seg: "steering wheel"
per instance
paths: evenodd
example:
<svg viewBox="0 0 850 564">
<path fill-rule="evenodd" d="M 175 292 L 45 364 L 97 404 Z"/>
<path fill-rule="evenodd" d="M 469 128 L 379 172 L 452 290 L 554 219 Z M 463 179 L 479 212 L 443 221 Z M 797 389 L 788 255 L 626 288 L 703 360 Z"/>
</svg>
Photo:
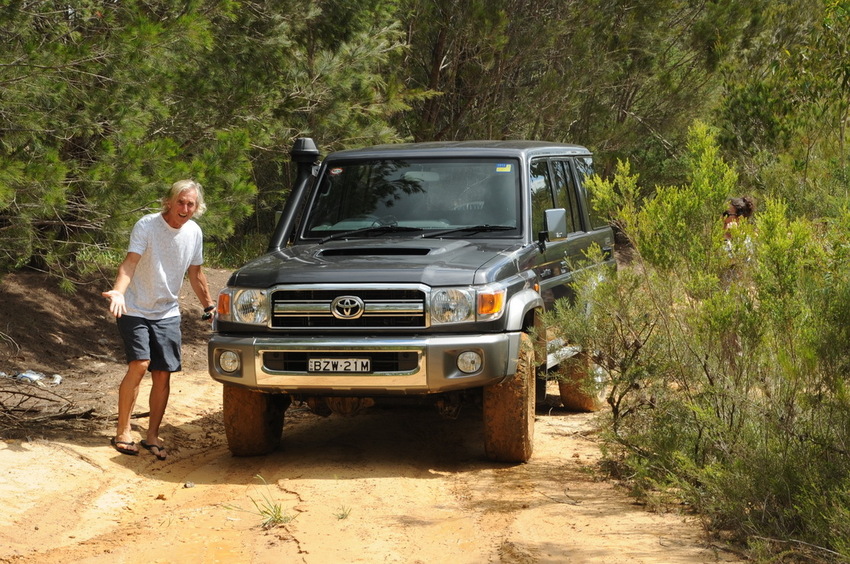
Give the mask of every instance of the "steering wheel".
<svg viewBox="0 0 850 564">
<path fill-rule="evenodd" d="M 362 219 L 366 220 L 371 221 L 371 227 L 394 226 L 398 225 L 398 222 L 395 216 L 389 215 L 382 216 L 380 217 L 373 214 L 360 214 L 354 219 Z"/>
<path fill-rule="evenodd" d="M 350 219 L 355 220 L 365 220 L 371 222 L 370 227 L 396 226 L 398 225 L 398 221 L 396 217 L 392 215 L 379 216 L 372 214 L 360 214 Z"/>
</svg>

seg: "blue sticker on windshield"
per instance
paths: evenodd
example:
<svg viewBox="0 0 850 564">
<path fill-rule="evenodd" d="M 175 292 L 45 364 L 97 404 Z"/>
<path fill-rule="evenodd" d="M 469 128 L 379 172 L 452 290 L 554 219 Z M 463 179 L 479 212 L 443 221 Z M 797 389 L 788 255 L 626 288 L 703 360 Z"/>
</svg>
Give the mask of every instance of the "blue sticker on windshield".
<svg viewBox="0 0 850 564">
<path fill-rule="evenodd" d="M 342 168 L 333 168 L 329 170 L 330 175 L 335 176 L 340 174 L 344 171 L 343 170 Z"/>
<path fill-rule="evenodd" d="M 499 173 L 510 173 L 512 169 L 512 165 L 510 164 L 497 164 L 496 167 L 496 172 Z"/>
</svg>

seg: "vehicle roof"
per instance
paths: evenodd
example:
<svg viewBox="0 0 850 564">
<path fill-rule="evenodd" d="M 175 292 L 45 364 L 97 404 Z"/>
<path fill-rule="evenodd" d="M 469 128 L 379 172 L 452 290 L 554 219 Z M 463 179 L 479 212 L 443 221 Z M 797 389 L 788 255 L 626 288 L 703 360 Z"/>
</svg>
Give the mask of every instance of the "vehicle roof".
<svg viewBox="0 0 850 564">
<path fill-rule="evenodd" d="M 554 155 L 591 155 L 586 147 L 572 144 L 526 140 L 471 140 L 469 141 L 456 141 L 386 144 L 354 149 L 342 150 L 331 153 L 327 158 L 374 158 L 401 157 L 406 158 L 415 157 L 502 156 L 522 157 Z"/>
</svg>

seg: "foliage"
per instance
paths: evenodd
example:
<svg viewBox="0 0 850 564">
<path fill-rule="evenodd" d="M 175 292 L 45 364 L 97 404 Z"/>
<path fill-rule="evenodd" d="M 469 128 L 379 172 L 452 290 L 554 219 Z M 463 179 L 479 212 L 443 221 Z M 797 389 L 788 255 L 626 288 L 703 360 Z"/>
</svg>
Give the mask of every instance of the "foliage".
<svg viewBox="0 0 850 564">
<path fill-rule="evenodd" d="M 850 4 L 845 0 L 799 0 L 794 2 L 770 4 L 764 12 L 765 26 L 737 59 L 729 59 L 723 71 L 724 93 L 718 106 L 716 122 L 723 132 L 720 139 L 725 149 L 740 162 L 746 183 L 774 197 L 786 200 L 793 213 L 814 217 L 832 216 L 848 196 L 847 126 L 850 107 Z"/>
<path fill-rule="evenodd" d="M 395 1 L 356 2 L 341 0 L 271 3 L 259 0 L 192 0 L 178 4 L 165 0 L 104 3 L 85 0 L 69 5 L 16 0 L 0 6 L 0 38 L 4 45 L 0 67 L 0 269 L 33 265 L 60 271 L 91 269 L 87 261 L 105 259 L 124 247 L 129 229 L 140 214 L 158 209 L 160 198 L 175 179 L 193 177 L 204 185 L 210 210 L 201 221 L 208 239 L 220 244 L 257 226 L 268 233 L 275 208 L 280 208 L 289 174 L 286 150 L 295 136 L 309 134 L 327 146 L 394 140 L 398 137 L 386 118 L 406 107 L 405 90 L 383 78 L 391 56 L 401 48 L 401 34 L 392 17 Z M 268 215 L 246 223 L 257 207 Z"/>
<path fill-rule="evenodd" d="M 716 222 L 705 222 L 706 217 L 719 217 L 719 210 L 725 210 L 724 201 L 737 185 L 737 174 L 718 159 L 718 148 L 709 135 L 709 127 L 697 122 L 691 129 L 687 146 L 689 153 L 683 160 L 693 171 L 689 184 L 684 186 L 655 187 L 656 197 L 643 201 L 636 178 L 630 177 L 630 164 L 620 162 L 613 178 L 609 180 L 599 178 L 591 179 L 589 186 L 598 199 L 600 211 L 610 215 L 618 211 L 615 220 L 621 228 L 632 237 L 640 252 L 659 266 L 671 268 L 677 258 L 685 257 L 689 263 L 701 263 L 711 259 L 709 251 L 717 234 Z M 699 230 L 694 237 L 693 229 Z"/>
<path fill-rule="evenodd" d="M 671 488 L 715 522 L 754 538 L 796 539 L 848 555 L 848 358 L 843 345 L 850 336 L 850 225 L 847 127 L 850 105 L 850 1 L 840 0 L 682 2 L 678 1 L 426 0 L 151 0 L 99 1 L 7 0 L 0 9 L 0 271 L 34 265 L 70 277 L 120 262 L 129 230 L 141 214 L 158 209 L 160 197 L 175 179 L 192 176 L 204 185 L 210 209 L 201 220 L 208 242 L 208 260 L 223 266 L 237 266 L 262 251 L 293 176 L 287 152 L 295 137 L 312 136 L 322 151 L 405 139 L 536 138 L 580 143 L 595 149 L 601 176 L 591 182 L 597 203 L 634 246 L 637 261 L 612 283 L 588 285 L 578 292 L 578 306 L 557 311 L 565 331 L 594 351 L 610 377 L 616 451 L 644 488 Z M 726 239 L 720 220 L 727 197 L 755 192 L 761 201 L 756 221 L 736 227 Z"/>
<path fill-rule="evenodd" d="M 678 153 L 686 126 L 713 106 L 721 80 L 711 80 L 726 59 L 734 56 L 743 40 L 760 28 L 758 15 L 764 1 L 699 3 L 658 0 L 642 2 L 558 2 L 551 0 L 475 0 L 467 2 L 409 0 L 409 9 L 404 17 L 411 47 L 406 58 L 410 85 L 440 94 L 414 103 L 414 111 L 404 113 L 399 128 L 418 140 L 475 138 L 533 138 L 582 143 L 599 152 L 606 172 L 616 159 L 627 156 L 653 178 L 668 178 L 677 171 L 669 168 Z"/>
<path fill-rule="evenodd" d="M 347 519 L 350 515 L 352 508 L 344 505 L 339 506 L 334 515 L 339 520 L 343 520 Z"/>
<path fill-rule="evenodd" d="M 533 138 L 578 142 L 597 150 L 599 170 L 609 177 L 619 158 L 639 166 L 644 180 L 635 202 L 651 195 L 656 185 L 682 184 L 687 125 L 698 119 L 721 126 L 721 147 L 740 156 L 745 184 L 788 203 L 792 211 L 828 215 L 847 197 L 846 120 L 850 106 L 847 55 L 850 20 L 847 1 L 821 0 L 692 3 L 676 1 L 562 3 L 552 1 L 299 0 L 280 4 L 263 0 L 159 0 L 106 3 L 84 0 L 67 5 L 49 1 L 13 0 L 0 7 L 0 88 L 0 269 L 33 265 L 66 272 L 89 269 L 123 248 L 129 227 L 141 213 L 155 209 L 164 189 L 177 178 L 191 176 L 206 186 L 212 206 L 202 225 L 217 255 L 245 237 L 268 236 L 287 195 L 292 172 L 287 153 L 294 137 L 311 135 L 323 151 L 402 139 Z"/>
<path fill-rule="evenodd" d="M 267 530 L 287 524 L 297 518 L 297 515 L 293 516 L 286 512 L 280 503 L 273 500 L 268 482 L 258 473 L 255 477 L 261 482 L 264 487 L 265 491 L 261 491 L 259 500 L 252 497 L 249 498 L 255 508 L 252 510 L 244 509 L 238 506 L 228 505 L 222 506 L 226 509 L 242 511 L 255 514 L 261 518 L 261 528 Z"/>
<path fill-rule="evenodd" d="M 805 121 L 811 133 L 819 115 L 842 116 L 847 107 L 826 103 L 846 91 L 829 80 L 847 78 L 843 64 L 814 63 L 813 52 L 823 48 L 843 61 L 846 12 L 834 1 L 826 11 L 813 0 L 798 9 L 764 1 L 699 3 L 658 0 L 640 3 L 527 1 L 311 0 L 277 3 L 260 0 L 191 0 L 178 4 L 165 0 L 106 3 L 82 0 L 70 7 L 52 2 L 13 0 L 0 7 L 0 36 L 5 47 L 0 64 L 0 269 L 32 265 L 65 271 L 95 268 L 89 261 L 111 256 L 123 247 L 129 227 L 141 213 L 153 210 L 166 187 L 179 177 L 193 176 L 207 188 L 211 208 L 202 225 L 217 255 L 245 237 L 269 236 L 293 175 L 287 153 L 294 137 L 311 135 L 323 151 L 402 139 L 535 138 L 580 142 L 598 151 L 600 170 L 612 173 L 617 158 L 637 163 L 650 184 L 638 199 L 650 195 L 655 182 L 679 183 L 686 125 L 717 107 L 733 137 L 763 99 L 739 97 L 742 103 L 724 105 L 721 95 L 757 91 L 758 85 L 739 80 L 738 59 L 758 70 L 746 76 L 766 77 L 769 63 L 784 70 L 761 87 L 776 100 L 813 100 L 814 106 L 834 108 Z M 793 98 L 780 88 L 805 63 L 818 74 L 817 88 L 800 83 Z M 836 185 L 838 169 L 807 158 L 813 181 Z M 766 173 L 780 178 L 801 159 L 769 160 L 758 154 Z M 800 47 L 782 59 L 767 38 L 778 29 L 784 45 Z M 788 103 L 763 117 L 777 123 L 803 103 Z M 800 16 L 804 29 L 794 30 L 784 15 Z"/>
<path fill-rule="evenodd" d="M 683 187 L 659 187 L 653 200 L 633 203 L 628 196 L 638 190 L 624 163 L 614 185 L 595 180 L 608 190 L 596 190 L 635 246 L 635 263 L 622 269 L 614 281 L 578 281 L 575 305 L 561 304 L 553 318 L 560 331 L 591 352 L 608 377 L 611 425 L 609 456 L 633 475 L 635 488 L 650 497 L 655 492 L 675 493 L 703 516 L 713 528 L 732 531 L 758 551 L 789 551 L 800 556 L 813 550 L 819 559 L 849 558 L 850 513 L 846 493 L 850 485 L 850 396 L 847 392 L 848 361 L 845 348 L 835 346 L 847 338 L 850 273 L 847 258 L 850 231 L 846 209 L 838 221 L 817 222 L 793 215 L 785 201 L 766 197 L 752 221 L 731 228 L 726 239 L 717 209 L 725 209 L 724 198 L 737 195 L 734 171 L 719 157 L 710 131 L 699 125 L 691 130 L 690 155 L 686 158 L 692 181 Z"/>
</svg>

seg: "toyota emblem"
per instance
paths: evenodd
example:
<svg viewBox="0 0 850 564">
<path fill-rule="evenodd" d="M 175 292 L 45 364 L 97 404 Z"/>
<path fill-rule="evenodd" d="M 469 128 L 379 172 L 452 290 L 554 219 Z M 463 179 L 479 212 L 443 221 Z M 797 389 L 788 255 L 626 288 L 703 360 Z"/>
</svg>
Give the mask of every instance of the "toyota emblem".
<svg viewBox="0 0 850 564">
<path fill-rule="evenodd" d="M 364 313 L 365 305 L 362 299 L 356 296 L 345 295 L 336 297 L 332 302 L 330 309 L 334 317 L 344 320 L 351 320 L 358 319 Z"/>
</svg>

